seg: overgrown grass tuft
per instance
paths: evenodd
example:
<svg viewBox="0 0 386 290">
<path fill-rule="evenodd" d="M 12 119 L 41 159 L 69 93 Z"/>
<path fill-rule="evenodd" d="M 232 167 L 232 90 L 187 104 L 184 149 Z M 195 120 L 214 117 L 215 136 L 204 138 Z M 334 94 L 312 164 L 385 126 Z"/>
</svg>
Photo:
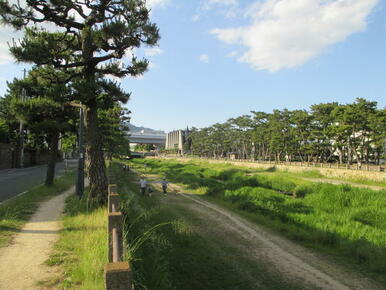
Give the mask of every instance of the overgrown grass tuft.
<svg viewBox="0 0 386 290">
<path fill-rule="evenodd" d="M 86 200 L 79 200 L 76 196 L 72 195 L 66 201 L 65 216 L 63 222 L 63 228 L 60 234 L 60 238 L 55 247 L 54 253 L 47 262 L 50 265 L 61 265 L 64 270 L 64 277 L 60 283 L 62 288 L 67 289 L 104 289 L 103 271 L 104 267 L 107 262 L 107 210 L 105 207 L 93 208 L 88 208 Z"/>
<path fill-rule="evenodd" d="M 59 194 L 68 189 L 74 184 L 75 174 L 76 173 L 70 172 L 63 176 L 55 179 L 54 185 L 48 187 L 43 185 L 40 185 L 30 189 L 25 194 L 16 197 L 4 202 L 0 205 L 0 246 L 5 246 L 10 243 L 12 235 L 21 229 L 25 223 L 37 209 L 39 205 L 39 203 L 49 198 Z"/>
</svg>

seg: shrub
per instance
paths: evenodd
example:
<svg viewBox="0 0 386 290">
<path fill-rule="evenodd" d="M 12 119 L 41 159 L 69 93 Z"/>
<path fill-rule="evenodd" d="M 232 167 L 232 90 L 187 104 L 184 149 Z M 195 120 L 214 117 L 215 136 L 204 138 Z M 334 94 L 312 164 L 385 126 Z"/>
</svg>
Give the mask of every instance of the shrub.
<svg viewBox="0 0 386 290">
<path fill-rule="evenodd" d="M 252 176 L 254 177 L 258 186 L 261 186 L 267 188 L 272 188 L 272 184 L 271 180 L 267 177 L 263 175 L 256 175 Z"/>
<path fill-rule="evenodd" d="M 239 174 L 240 172 L 240 170 L 236 169 L 228 169 L 230 170 L 226 170 L 222 171 L 219 173 L 217 178 L 221 180 L 226 181 L 233 178 L 235 174 Z"/>
<path fill-rule="evenodd" d="M 312 193 L 314 191 L 314 187 L 310 184 L 298 184 L 293 191 L 293 194 L 295 198 L 303 198 L 308 194 Z"/>
<path fill-rule="evenodd" d="M 281 177 L 275 177 L 277 176 L 271 178 L 271 188 L 282 192 L 291 193 L 293 192 L 296 186 L 297 185 L 293 182 L 285 179 Z"/>
<path fill-rule="evenodd" d="M 385 211 L 381 211 L 381 209 L 374 209 L 374 207 L 368 207 L 366 208 L 362 208 L 356 211 L 351 215 L 351 219 L 358 222 L 371 226 L 381 229 L 386 230 L 386 213 Z"/>
</svg>

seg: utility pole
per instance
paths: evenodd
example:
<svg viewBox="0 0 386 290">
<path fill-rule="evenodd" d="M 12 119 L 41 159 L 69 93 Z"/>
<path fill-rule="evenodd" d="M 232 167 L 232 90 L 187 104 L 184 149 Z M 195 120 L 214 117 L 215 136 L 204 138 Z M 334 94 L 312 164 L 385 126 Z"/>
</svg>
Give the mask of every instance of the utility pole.
<svg viewBox="0 0 386 290">
<path fill-rule="evenodd" d="M 19 168 L 23 168 L 24 166 L 24 126 L 23 121 L 24 120 L 20 119 L 19 133 L 20 137 L 19 141 L 20 145 L 20 155 L 19 160 L 20 158 Z M 23 102 L 27 101 L 26 100 L 26 91 L 24 87 L 21 92 L 20 100 Z M 24 80 L 26 76 L 26 69 L 24 69 Z"/>
<path fill-rule="evenodd" d="M 84 191 L 84 160 L 85 156 L 84 147 L 84 110 L 85 106 L 80 103 L 72 102 L 69 105 L 79 108 L 80 112 L 79 129 L 79 139 L 78 137 L 79 144 L 78 142 L 79 151 L 78 166 L 78 170 L 76 180 L 76 195 L 80 198 L 78 199 L 82 198 Z"/>
</svg>

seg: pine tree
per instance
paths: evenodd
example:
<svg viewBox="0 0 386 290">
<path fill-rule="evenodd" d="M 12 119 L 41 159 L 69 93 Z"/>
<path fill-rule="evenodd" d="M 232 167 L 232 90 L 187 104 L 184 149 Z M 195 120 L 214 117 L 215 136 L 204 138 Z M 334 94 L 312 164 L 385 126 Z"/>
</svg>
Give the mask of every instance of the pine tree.
<svg viewBox="0 0 386 290">
<path fill-rule="evenodd" d="M 52 185 L 55 177 L 55 168 L 58 155 L 58 148 L 60 136 L 75 130 L 74 121 L 77 117 L 74 109 L 69 104 L 73 97 L 73 91 L 62 82 L 67 76 L 59 71 L 55 70 L 51 67 L 46 67 L 36 68 L 29 72 L 26 78 L 20 80 L 16 79 L 11 83 L 8 84 L 9 89 L 7 95 L 12 98 L 11 103 L 10 110 L 21 119 L 25 122 L 28 127 L 29 135 L 41 136 L 46 144 L 48 144 L 49 153 L 49 157 L 45 182 L 47 186 Z M 27 99 L 22 101 L 17 97 L 23 89 L 26 91 Z"/>
<path fill-rule="evenodd" d="M 156 45 L 159 39 L 158 27 L 149 21 L 149 12 L 143 0 L 101 0 L 97 1 L 83 0 L 26 0 L 26 6 L 22 7 L 18 4 L 12 4 L 5 0 L 0 0 L 0 14 L 4 22 L 18 29 L 25 29 L 24 39 L 10 50 L 18 61 L 32 62 L 38 65 L 49 64 L 68 73 L 73 79 L 78 79 L 81 84 L 79 99 L 87 108 L 86 113 L 86 151 L 89 157 L 88 171 L 90 180 L 90 193 L 91 197 L 102 201 L 107 199 L 107 182 L 101 137 L 98 128 L 98 97 L 96 83 L 99 77 L 110 75 L 118 77 L 123 77 L 127 75 L 136 76 L 146 71 L 148 63 L 146 59 L 138 60 L 133 54 L 130 61 L 120 61 L 126 56 L 133 53 L 133 49 L 139 47 L 143 44 L 150 46 Z M 52 34 L 43 28 L 26 28 L 29 23 L 39 24 L 46 23 L 55 25 L 60 31 Z"/>
</svg>

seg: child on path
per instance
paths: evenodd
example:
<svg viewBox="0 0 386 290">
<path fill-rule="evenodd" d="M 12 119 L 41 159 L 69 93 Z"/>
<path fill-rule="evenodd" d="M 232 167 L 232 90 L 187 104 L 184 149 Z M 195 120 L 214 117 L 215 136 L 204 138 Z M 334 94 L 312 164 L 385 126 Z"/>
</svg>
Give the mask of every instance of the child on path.
<svg viewBox="0 0 386 290">
<path fill-rule="evenodd" d="M 165 178 L 163 178 L 163 180 L 161 182 L 163 193 L 165 194 L 167 193 L 168 181 L 167 182 Z"/>
<path fill-rule="evenodd" d="M 140 187 L 141 193 L 144 197 L 146 194 L 147 182 L 144 176 L 141 176 L 140 181 L 139 181 L 140 183 Z"/>
</svg>

